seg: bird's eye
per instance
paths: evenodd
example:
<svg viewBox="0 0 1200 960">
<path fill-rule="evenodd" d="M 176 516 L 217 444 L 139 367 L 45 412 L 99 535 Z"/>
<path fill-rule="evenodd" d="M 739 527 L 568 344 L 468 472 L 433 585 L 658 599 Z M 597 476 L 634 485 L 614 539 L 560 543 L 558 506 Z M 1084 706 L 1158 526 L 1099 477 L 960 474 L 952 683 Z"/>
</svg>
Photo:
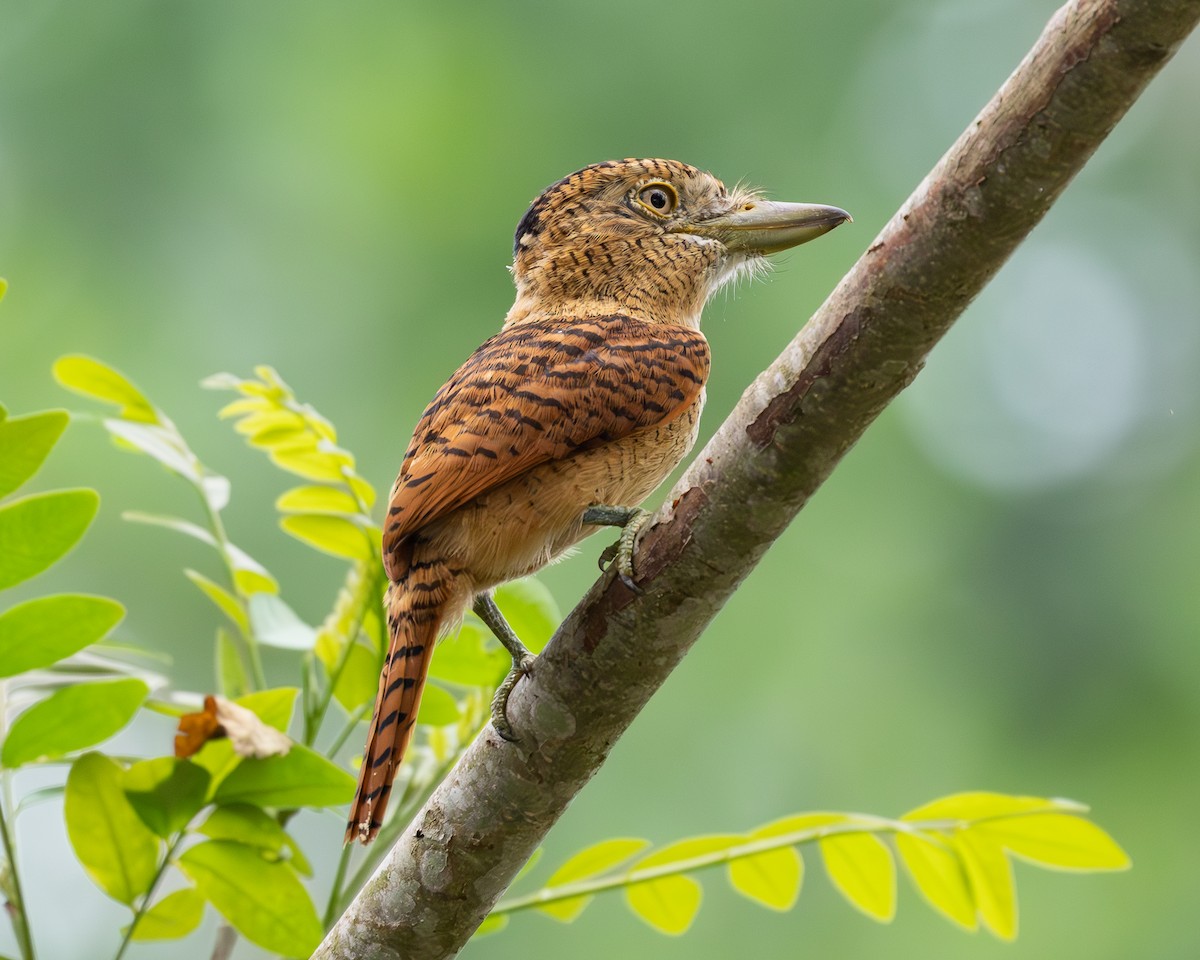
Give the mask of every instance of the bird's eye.
<svg viewBox="0 0 1200 960">
<path fill-rule="evenodd" d="M 642 188 L 638 194 L 638 200 L 641 205 L 647 208 L 656 215 L 665 216 L 673 212 L 678 202 L 678 198 L 675 189 L 668 183 L 653 183 Z"/>
</svg>

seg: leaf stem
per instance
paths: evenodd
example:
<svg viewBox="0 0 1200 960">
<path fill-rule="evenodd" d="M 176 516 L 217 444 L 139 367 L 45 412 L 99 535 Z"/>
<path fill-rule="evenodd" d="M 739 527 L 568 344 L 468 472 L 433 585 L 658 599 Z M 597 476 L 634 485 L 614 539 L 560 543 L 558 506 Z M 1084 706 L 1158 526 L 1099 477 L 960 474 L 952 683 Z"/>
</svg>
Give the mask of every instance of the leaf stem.
<svg viewBox="0 0 1200 960">
<path fill-rule="evenodd" d="M 248 599 L 238 582 L 229 539 L 224 527 L 219 511 L 215 509 L 201 480 L 197 480 L 194 485 L 199 495 L 204 508 L 209 528 L 216 542 L 217 549 L 224 563 L 233 591 L 245 612 L 248 622 L 249 618 Z M 260 690 L 266 687 L 265 676 L 257 641 L 251 630 L 243 631 L 237 630 L 243 642 L 243 653 L 255 689 Z"/>
<path fill-rule="evenodd" d="M 491 911 L 491 915 L 507 914 L 639 883 L 691 872 L 787 847 L 810 843 L 828 837 L 840 835 L 915 832 L 926 828 L 925 824 L 911 823 L 864 815 L 854 815 L 856 821 L 824 825 L 752 841 L 678 861 L 644 869 L 625 872 L 542 889 L 528 895 L 501 902 Z"/>
<path fill-rule="evenodd" d="M 339 895 L 348 867 L 351 854 L 353 850 L 353 845 L 349 843 L 343 845 L 335 872 L 323 918 L 323 926 L 325 930 L 329 929 L 338 916 Z"/>
<path fill-rule="evenodd" d="M 3 807 L 0 811 L 0 833 L 8 868 L 3 891 L 8 901 L 7 908 L 19 946 L 23 960 L 34 960 L 35 955 L 23 893 L 21 888 L 15 846 L 9 827 L 8 814 L 12 810 L 10 776 L 9 771 L 4 771 L 3 775 L 5 796 Z"/>
<path fill-rule="evenodd" d="M 114 956 L 114 960 L 121 960 L 132 938 L 138 924 L 146 912 L 159 884 L 163 877 L 175 851 L 183 840 L 185 831 L 180 831 L 170 843 L 162 861 L 159 866 L 146 892 L 140 901 L 138 906 L 134 912 L 133 918 L 125 933 L 119 948 Z"/>
</svg>

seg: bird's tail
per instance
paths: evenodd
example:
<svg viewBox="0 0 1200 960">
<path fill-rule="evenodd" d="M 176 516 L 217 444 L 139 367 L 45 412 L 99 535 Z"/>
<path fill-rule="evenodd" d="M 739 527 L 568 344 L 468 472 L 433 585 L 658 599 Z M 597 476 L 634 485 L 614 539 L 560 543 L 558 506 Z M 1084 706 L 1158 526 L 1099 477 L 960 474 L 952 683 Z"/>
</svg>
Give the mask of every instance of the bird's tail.
<svg viewBox="0 0 1200 960">
<path fill-rule="evenodd" d="M 441 562 L 414 564 L 390 585 L 385 602 L 390 636 L 389 651 L 384 661 L 376 702 L 345 838 L 346 844 L 356 839 L 365 844 L 373 840 L 381 827 L 393 780 L 413 735 L 418 708 L 435 642 L 452 604 L 454 576 Z"/>
</svg>

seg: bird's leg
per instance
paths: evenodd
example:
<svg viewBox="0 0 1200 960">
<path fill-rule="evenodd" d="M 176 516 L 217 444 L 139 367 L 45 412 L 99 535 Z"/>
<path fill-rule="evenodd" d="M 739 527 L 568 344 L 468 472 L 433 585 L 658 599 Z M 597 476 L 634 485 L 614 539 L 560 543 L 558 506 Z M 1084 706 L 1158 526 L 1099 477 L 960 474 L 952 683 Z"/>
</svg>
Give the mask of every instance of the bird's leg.
<svg viewBox="0 0 1200 960">
<path fill-rule="evenodd" d="M 636 593 L 643 592 L 633 581 L 633 555 L 636 538 L 651 516 L 647 510 L 636 507 L 598 505 L 585 509 L 583 523 L 623 527 L 622 532 L 618 541 L 605 549 L 598 558 L 601 569 L 611 562 L 615 562 L 618 575 L 627 588 Z"/>
<path fill-rule="evenodd" d="M 473 608 L 474 612 L 485 623 L 511 656 L 512 666 L 509 673 L 497 689 L 491 705 L 492 724 L 503 739 L 511 741 L 518 740 L 506 715 L 507 701 L 519 679 L 530 674 L 535 657 L 521 642 L 503 616 L 490 593 L 481 593 L 476 597 Z"/>
</svg>

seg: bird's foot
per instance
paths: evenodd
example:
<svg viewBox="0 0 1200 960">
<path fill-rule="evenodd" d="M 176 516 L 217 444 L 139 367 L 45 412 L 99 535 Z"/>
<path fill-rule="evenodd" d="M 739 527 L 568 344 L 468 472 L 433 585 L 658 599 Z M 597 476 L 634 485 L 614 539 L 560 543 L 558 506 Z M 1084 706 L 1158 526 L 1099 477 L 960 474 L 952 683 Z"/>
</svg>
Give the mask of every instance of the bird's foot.
<svg viewBox="0 0 1200 960">
<path fill-rule="evenodd" d="M 498 734 L 507 741 L 516 742 L 518 738 L 507 716 L 507 702 L 518 681 L 525 676 L 530 676 L 536 657 L 527 652 L 520 660 L 514 658 L 512 667 L 504 680 L 497 689 L 491 705 L 491 720 Z"/>
<path fill-rule="evenodd" d="M 508 699 L 520 678 L 531 675 L 536 657 L 523 645 L 501 613 L 490 593 L 483 593 L 476 597 L 473 610 L 489 628 L 512 657 L 512 669 L 497 689 L 491 705 L 491 717 L 493 725 L 500 736 L 509 742 L 518 740 L 506 712 Z"/>
<path fill-rule="evenodd" d="M 610 564 L 615 564 L 618 576 L 628 589 L 639 594 L 643 592 L 634 581 L 633 555 L 637 538 L 651 516 L 648 511 L 635 507 L 601 506 L 590 507 L 583 513 L 583 522 L 600 525 L 618 526 L 623 528 L 619 540 L 602 551 L 599 558 L 599 566 L 603 571 Z"/>
</svg>

